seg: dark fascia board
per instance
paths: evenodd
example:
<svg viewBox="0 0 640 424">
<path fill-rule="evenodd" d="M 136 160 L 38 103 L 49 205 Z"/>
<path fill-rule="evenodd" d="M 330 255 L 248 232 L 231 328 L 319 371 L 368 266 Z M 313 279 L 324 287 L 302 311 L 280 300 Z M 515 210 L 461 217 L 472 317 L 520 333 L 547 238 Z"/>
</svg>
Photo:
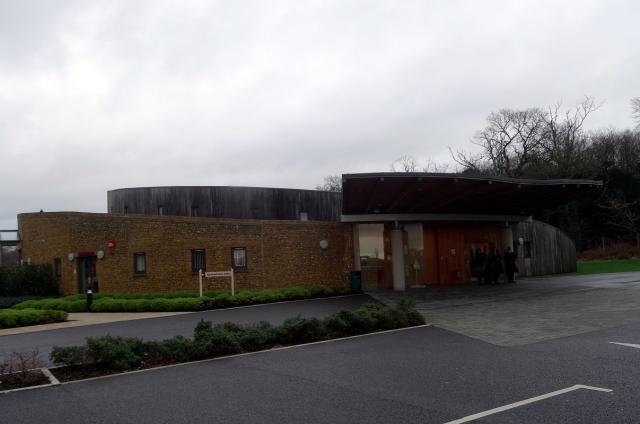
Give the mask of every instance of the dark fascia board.
<svg viewBox="0 0 640 424">
<path fill-rule="evenodd" d="M 153 186 L 129 187 L 119 188 L 108 190 L 107 193 L 122 191 L 133 190 L 156 189 L 191 189 L 198 188 L 203 189 L 216 188 L 232 189 L 236 188 L 243 189 L 253 189 L 276 190 L 285 190 L 305 192 L 313 192 L 334 193 L 339 194 L 339 192 L 321 190 L 293 188 L 271 187 L 243 186 L 221 185 L 209 186 L 202 185 L 198 186 Z"/>
<path fill-rule="evenodd" d="M 578 179 L 539 179 L 517 178 L 497 176 L 493 176 L 471 175 L 455 173 L 416 173 L 394 172 L 384 172 L 382 173 L 370 173 L 342 174 L 342 180 L 344 184 L 348 180 L 377 178 L 386 179 L 400 178 L 433 179 L 440 179 L 444 178 L 462 180 L 493 182 L 498 182 L 514 184 L 547 186 L 556 185 L 579 185 L 602 186 L 603 182 L 598 180 Z"/>
<path fill-rule="evenodd" d="M 361 223 L 372 222 L 404 222 L 409 221 L 414 222 L 437 221 L 457 221 L 480 222 L 509 222 L 513 223 L 518 222 L 532 222 L 532 216 L 526 215 L 482 214 L 459 214 L 451 213 L 447 214 L 431 213 L 421 213 L 405 214 L 401 213 L 393 214 L 372 214 L 341 214 L 341 222 Z"/>
</svg>

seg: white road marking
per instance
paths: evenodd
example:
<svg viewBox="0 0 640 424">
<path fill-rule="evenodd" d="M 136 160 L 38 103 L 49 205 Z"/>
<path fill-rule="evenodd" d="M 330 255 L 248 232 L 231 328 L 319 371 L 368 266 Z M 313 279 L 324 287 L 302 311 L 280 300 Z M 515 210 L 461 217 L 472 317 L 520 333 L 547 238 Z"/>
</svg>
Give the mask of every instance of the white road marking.
<svg viewBox="0 0 640 424">
<path fill-rule="evenodd" d="M 468 422 L 494 414 L 525 405 L 573 391 L 583 389 L 611 393 L 611 389 L 600 388 L 591 386 L 581 385 L 575 385 L 570 387 L 545 394 L 496 408 L 475 414 L 445 423 L 446 424 L 459 424 Z"/>
<path fill-rule="evenodd" d="M 636 348 L 640 349 L 640 344 L 623 343 L 615 342 L 609 342 L 610 344 L 614 344 L 624 346 Z"/>
</svg>

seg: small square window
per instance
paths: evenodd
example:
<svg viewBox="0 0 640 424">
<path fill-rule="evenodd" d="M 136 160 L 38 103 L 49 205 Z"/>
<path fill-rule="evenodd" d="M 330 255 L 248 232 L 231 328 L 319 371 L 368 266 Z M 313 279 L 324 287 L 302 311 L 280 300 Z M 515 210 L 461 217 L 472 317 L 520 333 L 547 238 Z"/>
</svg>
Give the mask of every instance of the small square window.
<svg viewBox="0 0 640 424">
<path fill-rule="evenodd" d="M 158 206 L 157 211 L 160 216 L 164 215 L 164 213 L 163 206 Z"/>
<path fill-rule="evenodd" d="M 198 217 L 199 215 L 199 207 L 197 206 L 192 206 L 191 209 L 191 216 L 194 217 Z"/>
<path fill-rule="evenodd" d="M 300 212 L 299 215 L 301 221 L 308 221 L 308 213 L 306 212 Z"/>
<path fill-rule="evenodd" d="M 59 278 L 62 276 L 62 263 L 61 258 L 55 258 L 54 261 L 54 272 L 56 277 Z"/>
<path fill-rule="evenodd" d="M 245 247 L 237 247 L 232 249 L 232 266 L 234 270 L 247 270 L 247 256 Z"/>
<path fill-rule="evenodd" d="M 206 253 L 205 249 L 193 249 L 191 252 L 191 262 L 192 272 L 199 272 L 199 270 L 206 271 Z"/>
<path fill-rule="evenodd" d="M 142 252 L 138 252 L 140 253 L 134 253 L 133 260 L 134 258 L 134 274 L 139 275 L 146 274 L 146 254 Z"/>
</svg>

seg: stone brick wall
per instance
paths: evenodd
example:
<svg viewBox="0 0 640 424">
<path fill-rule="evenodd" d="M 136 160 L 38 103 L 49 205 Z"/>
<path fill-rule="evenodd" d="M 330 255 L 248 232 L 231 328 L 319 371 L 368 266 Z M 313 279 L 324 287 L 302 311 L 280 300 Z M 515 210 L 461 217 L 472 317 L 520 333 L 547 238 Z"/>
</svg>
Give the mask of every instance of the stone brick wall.
<svg viewBox="0 0 640 424">
<path fill-rule="evenodd" d="M 348 285 L 348 273 L 353 267 L 353 241 L 351 225 L 334 222 L 306 221 L 268 221 L 137 215 L 100 214 L 69 212 L 19 214 L 18 221 L 22 244 L 21 259 L 30 259 L 32 263 L 53 263 L 55 257 L 62 258 L 62 275 L 59 286 L 63 293 L 72 294 L 78 292 L 77 259 L 71 262 L 67 258 L 69 253 L 105 251 L 105 258 L 97 260 L 96 271 L 100 292 L 161 292 L 181 290 L 198 290 L 198 275 L 191 271 L 191 249 L 205 249 L 207 271 L 229 270 L 231 263 L 231 252 L 233 247 L 246 247 L 248 270 L 236 273 L 236 289 L 257 289 L 287 286 L 336 285 Z M 145 275 L 133 275 L 133 255 L 136 251 L 146 253 L 147 271 Z M 228 288 L 228 279 L 205 279 L 205 290 Z M 107 247 L 107 240 L 116 240 L 116 246 L 113 250 Z M 321 249 L 320 240 L 328 240 L 328 248 Z"/>
</svg>

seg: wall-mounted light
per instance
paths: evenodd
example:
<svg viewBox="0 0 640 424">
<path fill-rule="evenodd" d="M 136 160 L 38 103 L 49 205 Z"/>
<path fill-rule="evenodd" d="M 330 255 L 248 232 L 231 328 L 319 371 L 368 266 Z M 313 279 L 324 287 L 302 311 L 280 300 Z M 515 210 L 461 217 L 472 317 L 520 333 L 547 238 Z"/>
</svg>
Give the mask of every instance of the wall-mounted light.
<svg viewBox="0 0 640 424">
<path fill-rule="evenodd" d="M 98 259 L 103 259 L 105 255 L 105 252 L 101 250 L 96 252 L 96 255 Z"/>
<path fill-rule="evenodd" d="M 524 240 L 521 236 L 518 240 L 518 244 L 521 245 L 525 244 L 524 243 Z"/>
<path fill-rule="evenodd" d="M 75 257 L 74 253 L 69 253 L 67 257 L 70 262 L 74 260 L 75 258 Z"/>
<path fill-rule="evenodd" d="M 324 250 L 328 248 L 328 241 L 324 239 L 322 240 L 320 240 L 320 248 Z"/>
</svg>

